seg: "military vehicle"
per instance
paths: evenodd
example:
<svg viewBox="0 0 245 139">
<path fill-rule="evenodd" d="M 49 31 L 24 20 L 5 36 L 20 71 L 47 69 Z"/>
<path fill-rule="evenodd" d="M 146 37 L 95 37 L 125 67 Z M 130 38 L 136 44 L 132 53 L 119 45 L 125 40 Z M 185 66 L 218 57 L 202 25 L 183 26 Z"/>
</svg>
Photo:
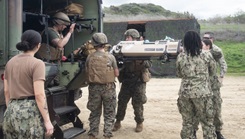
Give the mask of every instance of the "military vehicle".
<svg viewBox="0 0 245 139">
<path fill-rule="evenodd" d="M 35 0 L 37 1 L 30 0 L 0 0 L 0 18 L 1 16 L 0 27 L 1 32 L 0 39 L 0 72 L 1 76 L 0 87 L 0 138 L 3 138 L 2 128 L 3 114 L 6 108 L 4 97 L 3 85 L 4 75 L 4 68 L 9 59 L 19 53 L 20 53 L 15 47 L 20 40 L 22 34 L 25 30 L 32 29 L 41 32 L 47 28 L 50 20 L 52 20 L 52 16 L 55 12 L 60 11 L 68 14 L 71 22 L 76 23 L 76 28 L 65 49 L 65 55 L 69 56 L 67 60 L 62 62 L 59 65 L 47 62 L 46 65 L 46 77 L 45 88 L 50 116 L 52 122 L 55 128 L 52 138 L 63 139 L 73 138 L 85 132 L 82 122 L 78 116 L 80 112 L 74 101 L 80 97 L 81 97 L 81 89 L 79 88 L 86 86 L 84 74 L 84 59 L 75 57 L 72 52 L 78 48 L 88 40 L 89 40 L 94 32 L 103 32 L 103 24 L 102 20 L 103 16 L 102 11 L 102 0 Z M 60 78 L 60 83 L 58 86 L 50 85 L 50 83 L 58 74 Z M 69 9 L 68 7 L 74 6 L 78 9 Z M 66 34 L 66 29 L 63 33 Z M 64 126 L 69 125 L 71 126 Z"/>
<path fill-rule="evenodd" d="M 35 30 L 41 33 L 47 29 L 49 23 L 52 19 L 52 15 L 56 12 L 61 11 L 68 14 L 71 22 L 76 23 L 76 28 L 63 53 L 69 58 L 59 64 L 52 63 L 48 61 L 46 63 L 46 75 L 45 88 L 50 116 L 50 118 L 55 128 L 52 138 L 57 139 L 66 139 L 73 138 L 85 132 L 83 125 L 83 123 L 78 116 L 80 114 L 80 110 L 74 101 L 82 95 L 81 88 L 87 86 L 85 79 L 84 68 L 84 64 L 86 56 L 90 52 L 85 49 L 81 49 L 75 56 L 73 51 L 86 46 L 90 47 L 88 41 L 95 32 L 103 32 L 103 25 L 102 0 L 39 0 L 35 1 L 31 0 L 0 0 L 0 18 L 1 16 L 0 26 L 1 33 L 0 40 L 0 72 L 1 76 L 0 87 L 0 139 L 3 138 L 2 127 L 3 119 L 3 115 L 6 108 L 4 97 L 3 81 L 4 79 L 4 67 L 10 58 L 20 53 L 15 46 L 19 42 L 23 32 L 29 29 Z M 175 42 L 165 41 L 145 42 L 141 41 L 137 42 L 127 42 L 123 41 L 116 45 L 111 52 L 120 60 L 145 59 L 150 59 L 153 57 L 159 57 L 160 60 L 164 60 L 166 61 L 171 58 L 176 58 L 179 51 L 180 44 L 179 40 Z M 53 80 L 57 75 L 60 78 L 59 85 L 55 85 L 51 84 Z M 72 9 L 66 8 L 72 5 L 77 8 L 75 13 Z M 134 49 L 139 46 L 142 49 Z M 65 35 L 68 30 L 65 30 L 64 33 Z M 48 50 L 47 54 L 51 54 Z"/>
</svg>

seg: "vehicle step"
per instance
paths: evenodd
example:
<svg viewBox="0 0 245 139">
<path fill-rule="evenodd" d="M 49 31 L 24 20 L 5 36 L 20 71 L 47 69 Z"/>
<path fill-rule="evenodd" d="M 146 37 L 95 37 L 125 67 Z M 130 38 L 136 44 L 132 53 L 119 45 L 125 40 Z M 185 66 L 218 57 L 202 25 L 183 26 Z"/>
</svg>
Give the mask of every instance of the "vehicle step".
<svg viewBox="0 0 245 139">
<path fill-rule="evenodd" d="M 64 139 L 71 139 L 85 132 L 86 132 L 86 130 L 82 128 L 74 127 L 72 127 L 63 131 L 64 135 Z"/>
<path fill-rule="evenodd" d="M 59 107 L 54 109 L 55 112 L 60 115 L 72 112 L 78 109 L 77 107 L 73 106 L 62 106 L 64 107 Z"/>
</svg>

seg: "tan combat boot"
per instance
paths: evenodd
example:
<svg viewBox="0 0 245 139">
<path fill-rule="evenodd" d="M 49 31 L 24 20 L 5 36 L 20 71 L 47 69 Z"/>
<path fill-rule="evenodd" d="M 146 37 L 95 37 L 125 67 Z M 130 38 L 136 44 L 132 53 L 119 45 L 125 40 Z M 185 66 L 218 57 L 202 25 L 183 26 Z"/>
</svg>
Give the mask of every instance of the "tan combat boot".
<svg viewBox="0 0 245 139">
<path fill-rule="evenodd" d="M 121 121 L 118 121 L 118 119 L 115 123 L 113 128 L 112 131 L 116 131 L 121 128 Z"/>
<path fill-rule="evenodd" d="M 143 129 L 143 123 L 138 123 L 140 124 L 137 123 L 135 130 L 135 132 L 141 132 Z"/>
</svg>

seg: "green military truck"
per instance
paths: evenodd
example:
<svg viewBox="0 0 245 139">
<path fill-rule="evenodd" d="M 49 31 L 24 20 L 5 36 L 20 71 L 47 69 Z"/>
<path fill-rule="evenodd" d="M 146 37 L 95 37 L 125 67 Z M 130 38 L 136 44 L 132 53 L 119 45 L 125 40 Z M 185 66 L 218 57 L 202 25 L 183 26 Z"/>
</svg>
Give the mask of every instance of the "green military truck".
<svg viewBox="0 0 245 139">
<path fill-rule="evenodd" d="M 75 57 L 72 52 L 90 39 L 93 33 L 103 31 L 103 26 L 102 0 L 34 0 L 0 0 L 0 18 L 1 16 L 0 27 L 1 32 L 0 39 L 0 73 L 1 77 L 0 86 L 0 138 L 3 138 L 2 128 L 3 120 L 3 115 L 6 108 L 4 97 L 3 81 L 4 79 L 4 68 L 9 59 L 19 53 L 15 46 L 20 40 L 22 34 L 25 30 L 32 29 L 41 32 L 47 28 L 49 22 L 52 18 L 52 16 L 55 12 L 60 11 L 68 14 L 71 21 L 76 23 L 76 28 L 63 53 L 69 58 L 60 64 L 55 64 L 46 62 L 46 77 L 45 88 L 51 120 L 55 128 L 55 131 L 52 138 L 63 139 L 73 138 L 85 132 L 82 121 L 78 117 L 80 111 L 74 102 L 77 98 L 81 97 L 81 89 L 79 88 L 86 86 L 84 74 L 84 59 Z M 57 74 L 60 78 L 60 84 L 57 86 L 47 85 Z M 64 126 L 68 124 L 72 126 Z M 67 33 L 65 29 L 64 34 Z"/>
</svg>

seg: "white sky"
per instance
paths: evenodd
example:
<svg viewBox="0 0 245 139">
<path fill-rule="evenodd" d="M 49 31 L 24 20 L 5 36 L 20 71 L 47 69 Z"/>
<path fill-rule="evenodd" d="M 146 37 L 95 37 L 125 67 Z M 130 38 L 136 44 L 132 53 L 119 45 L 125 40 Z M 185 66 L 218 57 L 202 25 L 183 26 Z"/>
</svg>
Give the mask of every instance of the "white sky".
<svg viewBox="0 0 245 139">
<path fill-rule="evenodd" d="M 167 10 L 169 10 L 173 12 L 178 12 L 183 13 L 188 11 L 189 13 L 193 14 L 196 18 L 201 19 L 206 19 L 217 16 L 217 15 L 222 16 L 234 15 L 235 14 L 239 11 L 245 11 L 245 0 L 101 0 L 103 1 L 103 5 L 102 6 L 108 7 L 112 5 L 117 6 L 122 5 L 120 4 L 135 3 L 150 3 L 161 6 Z"/>
</svg>

